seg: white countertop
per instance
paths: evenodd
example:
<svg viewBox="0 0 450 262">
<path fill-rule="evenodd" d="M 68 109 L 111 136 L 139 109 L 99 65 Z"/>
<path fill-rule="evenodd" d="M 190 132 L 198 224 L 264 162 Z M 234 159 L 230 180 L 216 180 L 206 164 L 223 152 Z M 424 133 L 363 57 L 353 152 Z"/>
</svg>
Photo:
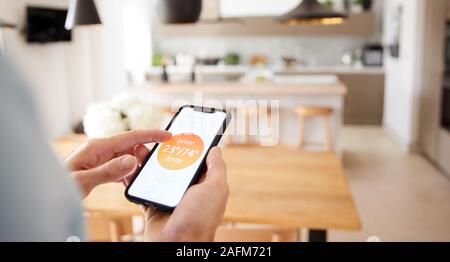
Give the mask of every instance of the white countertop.
<svg viewBox="0 0 450 262">
<path fill-rule="evenodd" d="M 338 75 L 347 74 L 365 74 L 384 75 L 385 72 L 384 67 L 370 67 L 364 66 L 360 67 L 344 66 L 299 66 L 290 68 L 280 67 L 274 67 L 256 68 L 244 65 L 231 66 L 221 65 L 216 66 L 196 66 L 196 72 L 205 75 L 243 75 L 253 70 L 264 70 L 273 72 L 273 74 L 278 75 L 314 74 L 334 74 Z M 167 70 L 169 74 L 192 74 L 192 66 L 168 66 Z M 163 72 L 161 67 L 152 67 L 146 72 L 151 75 L 159 75 Z"/>
<path fill-rule="evenodd" d="M 384 67 L 369 67 L 365 66 L 361 67 L 343 66 L 297 66 L 299 67 L 287 68 L 274 68 L 274 74 L 283 75 L 309 74 L 335 74 L 339 75 L 346 74 L 368 74 L 383 75 L 385 72 Z"/>
<path fill-rule="evenodd" d="M 221 95 L 250 96 L 254 95 L 277 96 L 344 96 L 348 90 L 343 83 L 339 82 L 324 84 L 285 84 L 263 83 L 220 83 L 202 84 L 182 83 L 176 84 L 152 83 L 141 85 L 133 86 L 130 88 L 134 91 L 143 92 L 148 92 L 153 94 L 176 95 L 190 95 L 196 92 L 200 92 L 206 95 Z"/>
</svg>

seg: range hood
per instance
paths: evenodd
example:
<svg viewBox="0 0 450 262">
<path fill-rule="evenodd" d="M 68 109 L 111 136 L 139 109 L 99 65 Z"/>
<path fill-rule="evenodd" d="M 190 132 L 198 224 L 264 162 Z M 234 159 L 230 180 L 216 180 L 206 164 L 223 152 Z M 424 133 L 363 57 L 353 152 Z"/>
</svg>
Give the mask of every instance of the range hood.
<svg viewBox="0 0 450 262">
<path fill-rule="evenodd" d="M 343 13 L 339 13 L 324 5 L 320 3 L 316 0 L 303 0 L 297 7 L 285 14 L 275 19 L 282 24 L 290 25 L 313 24 L 322 24 L 326 25 L 335 24 L 339 24 L 343 23 L 346 17 Z"/>
</svg>

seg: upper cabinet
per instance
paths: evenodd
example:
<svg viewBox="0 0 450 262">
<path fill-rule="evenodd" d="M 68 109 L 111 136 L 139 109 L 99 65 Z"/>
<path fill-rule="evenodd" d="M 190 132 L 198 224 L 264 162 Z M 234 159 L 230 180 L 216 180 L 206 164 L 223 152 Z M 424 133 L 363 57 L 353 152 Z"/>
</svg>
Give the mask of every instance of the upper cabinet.
<svg viewBox="0 0 450 262">
<path fill-rule="evenodd" d="M 287 12 L 295 7 L 299 4 L 300 0 L 207 0 L 203 3 L 210 2 L 217 2 L 220 8 L 220 13 L 223 18 L 234 17 L 244 17 L 267 16 L 277 16 Z"/>
<path fill-rule="evenodd" d="M 363 12 L 352 14 L 346 20 L 343 24 L 335 25 L 306 25 L 292 26 L 282 25 L 275 20 L 276 17 L 285 13 L 296 7 L 301 2 L 298 0 L 203 0 L 203 4 L 201 16 L 199 22 L 194 24 L 160 24 L 155 27 L 155 33 L 160 37 L 204 37 L 225 36 L 229 37 L 238 36 L 364 36 L 371 36 L 375 30 L 375 16 L 373 12 Z M 336 4 L 343 1 L 335 1 Z M 336 6 L 339 9 L 343 7 Z"/>
<path fill-rule="evenodd" d="M 201 21 L 195 24 L 175 25 L 160 25 L 155 29 L 155 33 L 161 37 L 194 37 L 225 36 L 229 37 L 250 36 L 370 36 L 374 33 L 375 23 L 374 13 L 370 12 L 351 14 L 344 24 L 335 25 L 308 25 L 292 26 L 282 25 L 274 21 L 274 17 L 244 17 L 236 19 L 230 19 L 208 20 Z"/>
</svg>

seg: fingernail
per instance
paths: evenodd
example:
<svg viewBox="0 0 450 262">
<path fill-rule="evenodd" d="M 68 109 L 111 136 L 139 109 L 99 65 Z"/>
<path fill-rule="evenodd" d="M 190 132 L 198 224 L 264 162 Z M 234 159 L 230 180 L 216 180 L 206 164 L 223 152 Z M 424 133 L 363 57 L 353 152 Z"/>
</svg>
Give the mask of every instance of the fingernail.
<svg viewBox="0 0 450 262">
<path fill-rule="evenodd" d="M 128 156 L 124 156 L 120 161 L 120 163 L 122 170 L 127 171 L 133 168 L 135 160 L 134 161 L 134 157 Z"/>
</svg>

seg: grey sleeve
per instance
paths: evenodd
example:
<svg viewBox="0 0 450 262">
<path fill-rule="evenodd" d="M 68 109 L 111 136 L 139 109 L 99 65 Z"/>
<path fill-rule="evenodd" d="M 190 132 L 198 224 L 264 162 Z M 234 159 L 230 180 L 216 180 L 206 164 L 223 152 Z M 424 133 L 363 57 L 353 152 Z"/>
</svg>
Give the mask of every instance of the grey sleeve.
<svg viewBox="0 0 450 262">
<path fill-rule="evenodd" d="M 0 54 L 0 119 L 1 123 L 0 142 L 0 241 L 66 241 L 69 237 L 74 236 L 84 239 L 83 223 L 80 194 L 68 174 L 61 165 L 46 141 L 38 121 L 33 101 L 21 79 Z"/>
</svg>

